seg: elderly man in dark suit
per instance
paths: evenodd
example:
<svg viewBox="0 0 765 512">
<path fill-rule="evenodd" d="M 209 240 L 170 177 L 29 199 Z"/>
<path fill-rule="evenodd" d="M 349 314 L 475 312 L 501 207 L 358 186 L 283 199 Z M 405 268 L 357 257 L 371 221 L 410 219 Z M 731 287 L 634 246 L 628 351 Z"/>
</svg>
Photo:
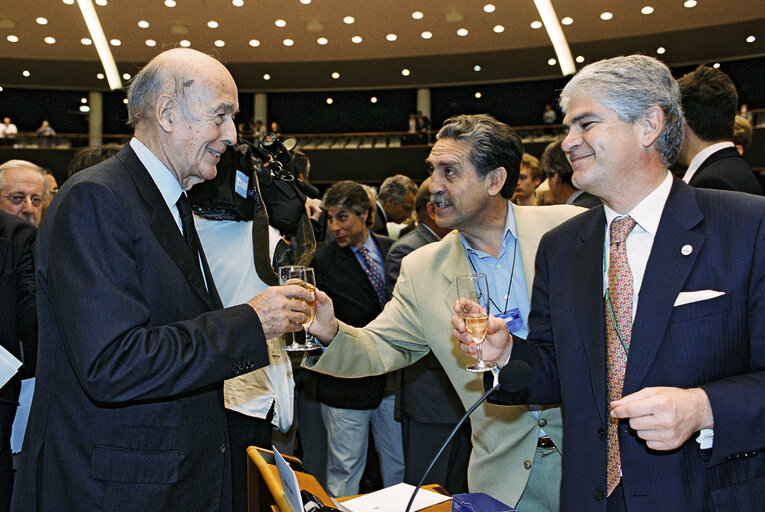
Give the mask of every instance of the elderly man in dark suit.
<svg viewBox="0 0 765 512">
<path fill-rule="evenodd" d="M 385 179 L 380 187 L 376 204 L 376 212 L 372 229 L 374 233 L 385 236 L 389 235 L 387 227 L 387 222 L 401 223 L 410 218 L 415 206 L 415 195 L 417 191 L 417 187 L 410 177 L 401 174 L 396 174 Z"/>
<path fill-rule="evenodd" d="M 527 362 L 534 369 L 527 397 L 501 396 L 512 404 L 524 399 L 544 403 L 562 402 L 566 438 L 562 490 L 562 509 L 582 511 L 725 510 L 756 510 L 765 502 L 765 431 L 763 427 L 765 380 L 765 199 L 753 195 L 692 188 L 667 172 L 679 150 L 683 125 L 679 88 L 664 64 L 648 56 L 629 56 L 600 61 L 583 68 L 563 90 L 561 100 L 568 132 L 562 146 L 573 166 L 575 185 L 601 198 L 604 202 L 544 235 L 538 250 L 528 341 L 509 337 L 503 322 L 492 319 L 483 356 L 503 362 L 508 359 Z M 452 319 L 465 351 L 474 350 L 458 316 Z"/>
<path fill-rule="evenodd" d="M 160 54 L 136 75 L 128 92 L 129 118 L 136 135 L 118 155 L 69 179 L 50 205 L 39 232 L 36 255 L 40 336 L 36 387 L 14 491 L 13 510 L 53 511 L 231 510 L 230 454 L 221 387 L 225 379 L 269 364 L 266 340 L 299 328 L 309 309 L 302 300 L 312 300 L 312 294 L 296 286 L 270 288 L 244 304 L 223 309 L 194 227 L 185 189 L 216 175 L 220 154 L 237 139 L 233 116 L 237 109 L 237 88 L 225 67 L 210 56 L 188 49 L 173 49 Z"/>
<path fill-rule="evenodd" d="M 37 336 L 36 299 L 34 273 L 33 244 L 37 233 L 32 223 L 0 210 L 0 345 L 18 359 L 22 361 L 24 353 L 34 351 Z M 13 478 L 12 458 L 10 440 L 13 421 L 18 404 L 21 377 L 17 374 L 0 386 L 0 511 L 9 511 Z M 30 368 L 32 375 L 35 368 Z"/>
</svg>

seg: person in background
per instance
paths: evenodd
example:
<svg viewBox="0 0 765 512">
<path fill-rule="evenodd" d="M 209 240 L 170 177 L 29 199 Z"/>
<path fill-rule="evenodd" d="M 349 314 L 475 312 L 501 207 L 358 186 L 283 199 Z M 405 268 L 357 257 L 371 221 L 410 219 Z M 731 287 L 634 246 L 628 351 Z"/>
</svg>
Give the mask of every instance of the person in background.
<svg viewBox="0 0 765 512">
<path fill-rule="evenodd" d="M 389 235 L 387 226 L 389 222 L 400 224 L 411 217 L 414 210 L 417 187 L 412 179 L 402 174 L 396 174 L 385 179 L 381 185 L 377 195 L 376 210 L 372 232 L 386 236 Z"/>
<path fill-rule="evenodd" d="M 35 227 L 39 226 L 42 216 L 43 206 L 47 198 L 47 187 L 42 168 L 31 162 L 23 160 L 10 160 L 0 165 L 0 209 L 6 212 L 31 222 Z"/>
<path fill-rule="evenodd" d="M 545 124 L 554 124 L 557 120 L 557 114 L 550 104 L 546 104 L 542 116 L 542 122 Z"/>
<path fill-rule="evenodd" d="M 733 138 L 733 143 L 741 156 L 752 140 L 753 130 L 751 123 L 743 116 L 737 115 L 735 119 L 735 122 Z"/>
<path fill-rule="evenodd" d="M 553 199 L 553 204 L 569 204 L 589 208 L 602 204 L 598 198 L 582 190 L 576 188 L 572 182 L 573 169 L 560 145 L 565 137 L 561 135 L 548 145 L 543 152 L 540 165 L 547 178 L 551 195 Z"/>
<path fill-rule="evenodd" d="M 39 147 L 52 147 L 52 137 L 56 135 L 55 131 L 47 120 L 43 120 L 41 125 L 36 131 L 39 141 Z"/>
<path fill-rule="evenodd" d="M 10 117 L 4 117 L 3 122 L 0 126 L 0 142 L 10 145 L 12 145 L 15 140 L 18 130 L 15 124 L 12 123 Z"/>
<path fill-rule="evenodd" d="M 511 201 L 520 206 L 537 206 L 536 188 L 545 180 L 545 176 L 540 167 L 540 160 L 525 152 L 522 159 L 518 182 L 514 194 Z"/>
<path fill-rule="evenodd" d="M 46 195 L 47 197 L 43 205 L 43 214 L 59 189 L 58 184 L 55 177 L 51 172 L 47 170 L 43 170 L 43 172 L 46 184 Z"/>
</svg>

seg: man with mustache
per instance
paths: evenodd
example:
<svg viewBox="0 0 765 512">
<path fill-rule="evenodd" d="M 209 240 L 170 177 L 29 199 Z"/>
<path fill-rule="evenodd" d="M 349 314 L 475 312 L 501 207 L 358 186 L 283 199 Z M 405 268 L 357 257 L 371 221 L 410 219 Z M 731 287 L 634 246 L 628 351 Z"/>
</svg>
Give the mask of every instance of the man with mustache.
<svg viewBox="0 0 765 512">
<path fill-rule="evenodd" d="M 492 312 L 504 316 L 513 332 L 526 333 L 535 250 L 542 234 L 582 210 L 567 205 L 544 208 L 514 206 L 507 200 L 512 196 L 518 177 L 523 148 L 519 137 L 510 127 L 487 115 L 461 115 L 446 120 L 426 162 L 432 170 L 431 192 L 438 226 L 455 230 L 438 242 L 419 248 L 404 258 L 392 298 L 381 314 L 364 328 L 354 328 L 334 319 L 330 301 L 320 300 L 311 333 L 330 345 L 312 369 L 346 378 L 385 373 L 407 366 L 431 352 L 437 357 L 467 409 L 483 394 L 480 379 L 465 369 L 471 358 L 455 352 L 450 321 L 452 304 L 457 297 L 456 276 L 476 271 L 488 274 L 493 301 Z M 505 408 L 484 404 L 472 414 L 473 450 L 467 476 L 470 491 L 487 493 L 505 503 L 526 511 L 558 511 L 558 488 L 560 479 L 561 417 L 557 406 L 532 410 L 527 407 Z"/>
</svg>

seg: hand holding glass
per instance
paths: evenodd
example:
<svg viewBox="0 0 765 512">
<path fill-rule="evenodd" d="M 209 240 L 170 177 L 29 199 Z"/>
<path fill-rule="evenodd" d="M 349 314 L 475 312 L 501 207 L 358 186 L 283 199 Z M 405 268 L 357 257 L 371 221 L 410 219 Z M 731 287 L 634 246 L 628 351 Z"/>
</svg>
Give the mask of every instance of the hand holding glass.
<svg viewBox="0 0 765 512">
<path fill-rule="evenodd" d="M 482 273 L 473 273 L 457 277 L 458 296 L 460 308 L 460 313 L 464 321 L 467 330 L 476 345 L 476 355 L 477 361 L 467 366 L 466 370 L 474 372 L 484 372 L 497 367 L 496 363 L 483 361 L 482 356 L 482 344 L 485 338 L 488 327 L 489 295 L 488 283 L 486 275 Z"/>
<path fill-rule="evenodd" d="M 315 277 L 313 268 L 301 266 L 285 266 L 279 268 L 279 280 L 281 285 L 296 285 L 301 286 L 310 291 L 316 290 L 315 281 Z M 317 343 L 310 341 L 309 327 L 313 321 L 315 314 L 315 301 L 306 302 L 310 307 L 310 312 L 306 322 L 302 324 L 305 332 L 306 338 L 305 344 L 297 343 L 293 333 L 293 342 L 282 349 L 286 351 L 307 351 L 322 347 Z"/>
</svg>

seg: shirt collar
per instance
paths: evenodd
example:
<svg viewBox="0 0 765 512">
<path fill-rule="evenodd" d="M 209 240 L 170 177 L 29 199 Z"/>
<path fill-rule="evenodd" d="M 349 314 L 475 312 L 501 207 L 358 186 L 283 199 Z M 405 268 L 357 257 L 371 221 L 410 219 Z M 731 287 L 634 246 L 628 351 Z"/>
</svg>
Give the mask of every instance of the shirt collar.
<svg viewBox="0 0 765 512">
<path fill-rule="evenodd" d="M 358 247 L 352 246 L 351 248 L 354 253 L 357 253 L 362 246 L 366 248 L 371 254 L 375 254 L 375 245 L 374 241 L 370 235 L 371 233 L 369 229 L 367 231 L 367 236 L 364 242 L 361 247 Z"/>
<path fill-rule="evenodd" d="M 735 147 L 734 143 L 730 141 L 723 142 L 717 143 L 703 149 L 693 157 L 683 177 L 684 182 L 689 183 L 701 165 L 709 156 L 722 149 L 729 147 Z"/>
<path fill-rule="evenodd" d="M 182 187 L 176 178 L 164 164 L 141 142 L 137 138 L 133 137 L 130 141 L 130 145 L 143 165 L 144 165 L 161 194 L 169 209 L 172 210 L 183 191 Z"/>
<path fill-rule="evenodd" d="M 437 240 L 439 240 L 442 238 L 432 230 L 427 224 L 421 223 L 420 223 L 422 226 L 435 236 Z"/>
<path fill-rule="evenodd" d="M 515 206 L 509 201 L 507 201 L 507 210 L 503 233 L 502 246 L 498 255 L 499 258 L 504 250 L 508 237 L 508 233 L 515 239 L 517 239 L 517 231 L 516 220 L 514 214 L 514 210 Z M 466 250 L 482 257 L 485 256 L 489 256 L 487 253 L 473 248 L 461 232 L 460 234 L 460 238 Z"/>
<path fill-rule="evenodd" d="M 661 184 L 645 197 L 627 213 L 640 227 L 651 235 L 655 236 L 665 204 L 671 189 L 673 181 L 673 175 L 667 170 L 665 178 Z M 610 208 L 606 204 L 604 207 L 607 223 L 607 233 L 611 223 L 615 218 L 623 216 Z"/>
<path fill-rule="evenodd" d="M 583 194 L 585 190 L 578 189 L 573 193 L 569 197 L 566 202 L 566 204 L 571 205 L 573 205 L 576 198 Z"/>
</svg>

